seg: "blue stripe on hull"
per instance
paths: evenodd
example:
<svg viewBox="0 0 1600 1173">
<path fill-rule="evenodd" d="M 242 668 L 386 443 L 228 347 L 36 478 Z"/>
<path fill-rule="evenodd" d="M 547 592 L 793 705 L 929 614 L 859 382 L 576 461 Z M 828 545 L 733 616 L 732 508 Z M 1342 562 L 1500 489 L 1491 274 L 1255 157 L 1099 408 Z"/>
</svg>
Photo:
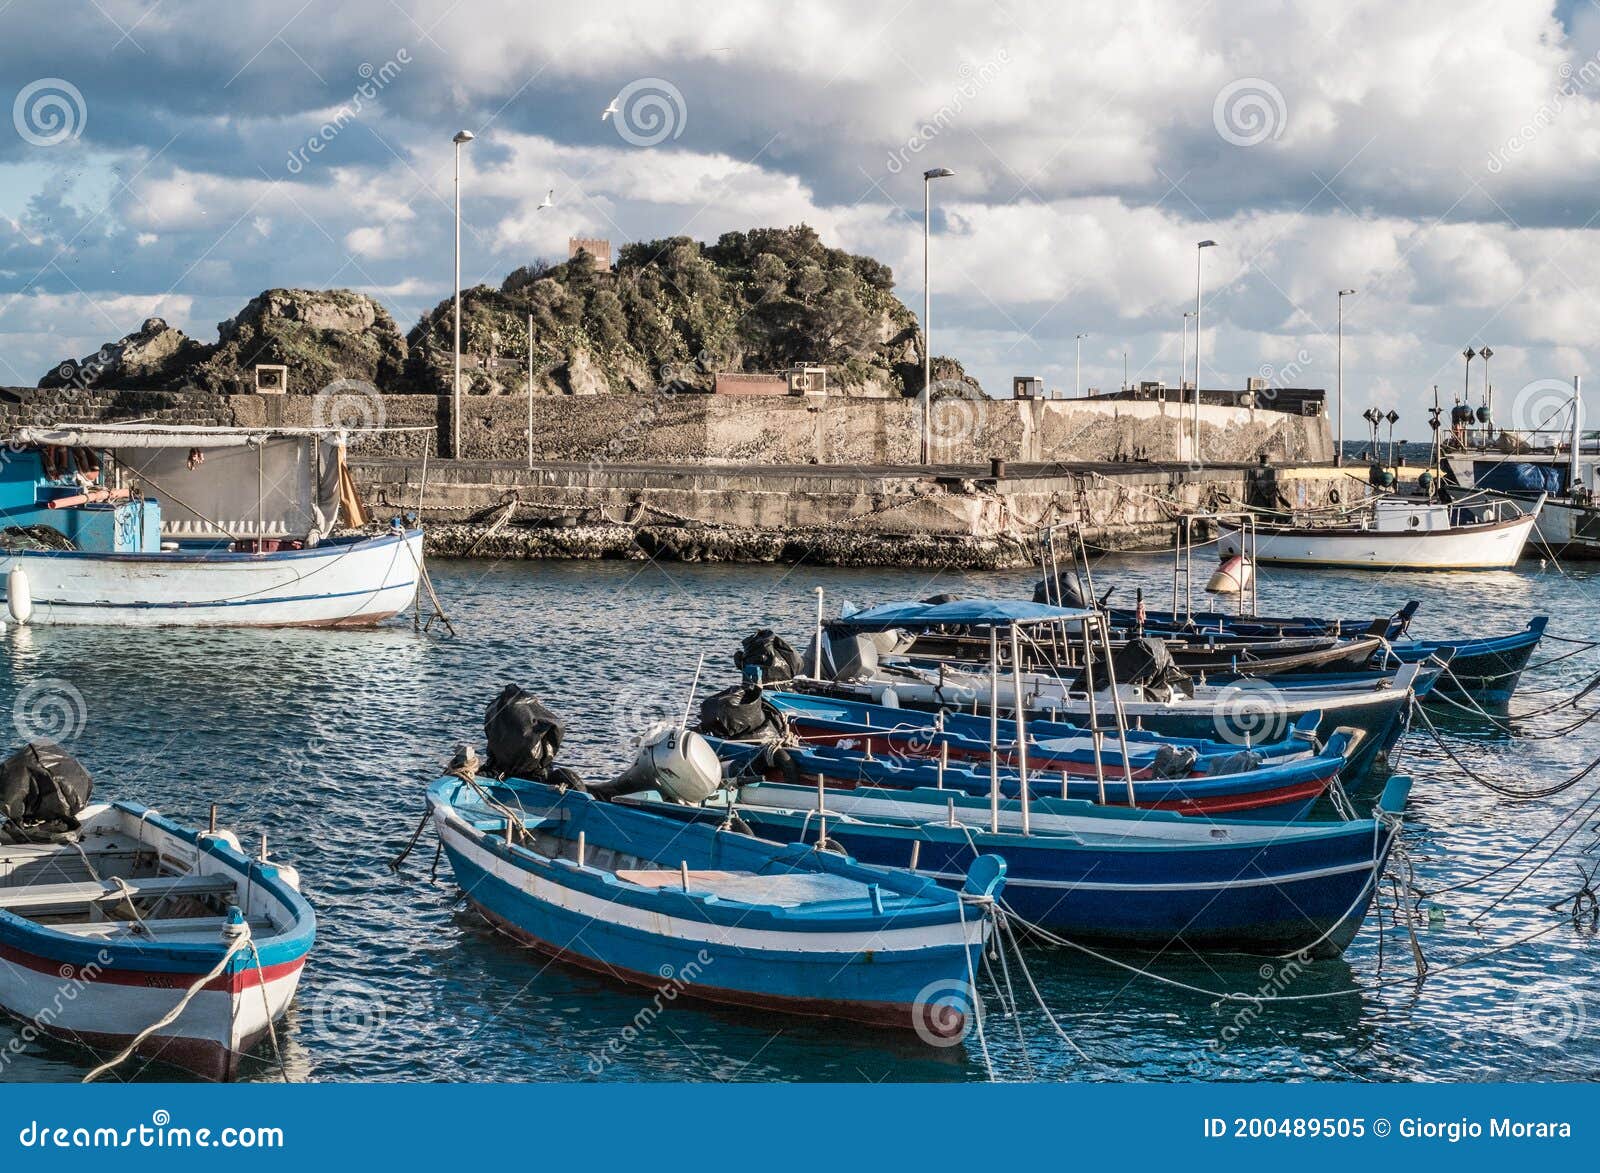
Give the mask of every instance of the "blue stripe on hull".
<svg viewBox="0 0 1600 1173">
<path fill-rule="evenodd" d="M 1131 882 L 1193 882 L 1200 885 L 1186 890 L 1107 890 L 1100 888 L 1045 887 L 1031 881 L 1047 879 L 1058 885 L 1076 878 L 1096 883 L 1115 883 L 1121 861 L 1093 852 L 1076 853 L 1069 863 L 1058 852 L 1007 848 L 1003 851 L 1009 870 L 1004 902 L 1025 918 L 1078 940 L 1133 947 L 1163 947 L 1180 941 L 1196 948 L 1285 954 L 1309 947 L 1328 934 L 1318 955 L 1337 954 L 1346 946 L 1364 918 L 1370 898 L 1371 869 L 1295 881 L 1239 886 L 1229 881 L 1247 879 L 1258 870 L 1233 858 L 1207 861 L 1214 883 L 1185 875 L 1185 861 L 1174 858 L 1178 853 L 1158 853 L 1154 875 L 1125 877 Z M 907 841 L 846 824 L 829 824 L 829 835 L 862 862 L 904 866 L 909 860 Z M 933 844 L 923 840 L 918 869 L 960 876 L 973 857 L 970 847 Z M 758 835 L 783 838 L 783 831 L 761 818 L 761 811 L 741 811 Z M 1250 856 L 1263 849 L 1242 850 L 1235 855 Z M 1072 874 L 1062 875 L 1064 862 Z"/>
<path fill-rule="evenodd" d="M 918 949 L 902 959 L 887 953 L 804 952 L 784 950 L 749 950 L 722 944 L 681 940 L 599 920 L 537 898 L 494 877 L 447 845 L 446 850 L 458 882 L 474 904 L 548 951 L 581 957 L 627 981 L 653 975 L 659 986 L 681 985 L 681 996 L 719 1001 L 837 1003 L 839 1017 L 858 1017 L 849 1010 L 854 1006 L 875 1021 L 911 1023 L 911 1008 L 934 982 L 966 982 L 969 961 L 960 945 Z M 978 965 L 976 946 L 970 962 Z"/>
</svg>

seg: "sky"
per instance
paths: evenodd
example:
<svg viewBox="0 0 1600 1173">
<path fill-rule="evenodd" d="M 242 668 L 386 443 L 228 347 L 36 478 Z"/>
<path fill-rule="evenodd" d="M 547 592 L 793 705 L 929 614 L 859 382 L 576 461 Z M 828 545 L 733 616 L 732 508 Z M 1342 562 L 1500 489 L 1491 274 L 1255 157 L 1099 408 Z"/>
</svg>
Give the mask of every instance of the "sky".
<svg viewBox="0 0 1600 1173">
<path fill-rule="evenodd" d="M 84 355 L 158 314 L 204 342 L 255 293 L 274 286 L 358 288 L 387 304 L 403 331 L 452 290 L 453 134 L 474 132 L 461 154 L 463 284 L 496 283 L 517 264 L 564 257 L 570 235 L 636 240 L 808 222 L 830 243 L 891 265 L 900 297 L 921 311 L 924 169 L 954 170 L 931 184 L 932 349 L 959 358 L 991 393 L 1008 394 L 1012 375 L 1035 375 L 1065 395 L 1082 388 L 1114 389 L 1124 378 L 1178 382 L 1183 314 L 1194 310 L 1200 261 L 1203 385 L 1336 386 L 1339 290 L 1344 288 L 1344 434 L 1359 439 L 1369 405 L 1401 413 L 1397 435 L 1423 440 L 1434 385 L 1448 407 L 1470 373 L 1473 403 L 1483 395 L 1484 363 L 1461 355 L 1489 344 L 1497 421 L 1534 427 L 1594 357 L 1600 284 L 1600 9 L 1593 0 L 1432 0 L 1281 3 L 1130 0 L 1120 4 L 829 0 L 534 4 L 509 0 L 284 0 L 271 4 L 138 0 L 0 0 L 0 93 L 13 125 L 0 124 L 0 384 L 30 385 L 63 357 Z"/>
</svg>

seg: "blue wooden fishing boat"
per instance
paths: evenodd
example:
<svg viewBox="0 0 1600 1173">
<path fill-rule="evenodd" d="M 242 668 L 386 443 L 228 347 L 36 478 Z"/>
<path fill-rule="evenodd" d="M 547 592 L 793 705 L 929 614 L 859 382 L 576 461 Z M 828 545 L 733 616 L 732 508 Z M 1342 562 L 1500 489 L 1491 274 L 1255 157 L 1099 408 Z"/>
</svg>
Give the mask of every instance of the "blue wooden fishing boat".
<svg viewBox="0 0 1600 1173">
<path fill-rule="evenodd" d="M 547 955 L 611 978 L 693 999 L 916 1030 L 926 1035 L 957 1037 L 965 1028 L 964 1015 L 947 995 L 958 989 L 972 1005 L 970 982 L 992 922 L 987 914 L 1004 881 L 1005 865 L 992 855 L 974 856 L 956 893 L 945 889 L 932 877 L 870 867 L 830 852 L 773 844 L 708 823 L 686 826 L 663 816 L 667 802 L 641 809 L 526 780 L 466 780 L 452 774 L 432 784 L 427 797 L 445 852 L 469 901 L 496 930 Z"/>
<path fill-rule="evenodd" d="M 787 721 L 792 733 L 805 744 L 815 746 L 832 744 L 873 753 L 987 761 L 990 753 L 990 720 L 949 710 L 936 714 L 833 697 L 765 689 L 762 695 Z M 1229 743 L 1186 738 L 1164 738 L 1144 730 L 1126 730 L 1127 760 L 1133 778 L 1213 775 L 1311 757 L 1321 713 L 1302 713 L 1282 740 L 1256 743 L 1250 750 Z M 1108 770 L 1122 774 L 1123 758 L 1119 742 L 1102 731 L 1098 740 L 1087 728 L 1040 719 L 1029 722 L 1029 758 L 1039 770 L 1093 778 Z M 1015 765 L 1016 725 L 1010 718 L 1001 718 L 996 731 L 1002 764 Z"/>
<path fill-rule="evenodd" d="M 740 788 L 733 808 L 757 836 L 795 844 L 829 840 L 862 861 L 903 868 L 957 886 L 979 853 L 995 853 L 1007 862 L 1005 905 L 1025 919 L 1080 942 L 1141 949 L 1186 948 L 1280 955 L 1303 952 L 1323 958 L 1340 954 L 1360 929 L 1394 841 L 1412 780 L 1398 775 L 1389 780 L 1371 818 L 1329 823 L 1279 823 L 1195 819 L 1174 813 L 1109 808 L 1079 801 L 1002 802 L 934 789 L 837 791 L 765 782 Z M 724 816 L 713 810 L 656 803 L 662 813 L 678 820 L 712 822 Z"/>
<path fill-rule="evenodd" d="M 1340 730 L 1315 757 L 1233 773 L 1179 777 L 1125 779 L 1119 772 L 1102 778 L 1069 777 L 1040 768 L 1028 773 L 1029 794 L 1039 798 L 1055 797 L 1209 817 L 1294 822 L 1306 817 L 1344 767 L 1348 750 L 1360 735 Z M 793 782 L 819 777 L 828 788 L 880 787 L 899 790 L 929 787 L 985 796 L 995 784 L 1004 797 L 1017 797 L 1022 783 L 1021 772 L 1011 765 L 991 769 L 961 762 L 944 764 L 919 758 L 872 758 L 848 746 L 762 746 L 707 737 L 730 776 Z"/>
<path fill-rule="evenodd" d="M 0 837 L 0 1010 L 42 1033 L 105 1054 L 120 1052 L 173 1065 L 210 1080 L 232 1080 L 246 1055 L 263 1040 L 293 1002 L 304 964 L 315 940 L 315 914 L 300 893 L 294 869 L 245 856 L 230 832 L 191 830 L 137 803 L 90 804 L 77 813 L 73 830 L 53 835 Z"/>
</svg>

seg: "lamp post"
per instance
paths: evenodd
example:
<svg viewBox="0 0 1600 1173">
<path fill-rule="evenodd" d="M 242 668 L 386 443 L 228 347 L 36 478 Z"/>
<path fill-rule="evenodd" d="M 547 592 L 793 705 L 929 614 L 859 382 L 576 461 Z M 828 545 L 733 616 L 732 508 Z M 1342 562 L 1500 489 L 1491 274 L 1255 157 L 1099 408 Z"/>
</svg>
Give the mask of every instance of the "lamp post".
<svg viewBox="0 0 1600 1173">
<path fill-rule="evenodd" d="M 1075 334 L 1076 352 L 1075 385 L 1075 398 L 1082 398 L 1081 370 L 1081 341 L 1089 335 L 1083 333 Z"/>
<path fill-rule="evenodd" d="M 1462 402 L 1470 412 L 1470 364 L 1477 352 L 1470 346 L 1463 351 L 1463 356 L 1465 360 L 1464 375 L 1464 388 Z M 1466 421 L 1468 430 L 1465 435 L 1464 446 L 1470 447 L 1470 419 Z"/>
<path fill-rule="evenodd" d="M 1343 432 L 1342 428 L 1343 408 L 1342 353 L 1343 298 L 1356 293 L 1355 289 L 1339 289 L 1338 294 L 1338 320 L 1336 418 L 1335 422 L 1336 442 L 1336 466 L 1343 466 Z"/>
<path fill-rule="evenodd" d="M 1215 247 L 1216 241 L 1207 239 L 1197 243 L 1196 296 L 1194 313 L 1196 324 L 1194 407 L 1193 414 L 1193 462 L 1197 468 L 1201 465 L 1199 409 L 1200 395 L 1202 308 L 1201 294 L 1202 286 L 1202 264 L 1203 252 L 1206 248 Z"/>
<path fill-rule="evenodd" d="M 1485 346 L 1480 349 L 1479 354 L 1483 361 L 1485 379 L 1484 386 L 1485 430 L 1487 440 L 1493 440 L 1492 384 L 1490 380 L 1489 361 L 1493 353 L 1491 347 Z"/>
<path fill-rule="evenodd" d="M 461 456 L 461 280 L 460 276 L 461 236 L 460 150 L 463 145 L 472 141 L 475 137 L 470 131 L 463 129 L 454 136 L 454 199 L 455 205 L 454 248 L 453 376 L 452 419 L 452 456 L 458 460 Z"/>
<path fill-rule="evenodd" d="M 1181 434 L 1181 405 L 1183 404 L 1187 381 L 1187 330 L 1188 320 L 1194 315 L 1189 311 L 1182 313 L 1181 329 L 1180 356 L 1180 377 L 1177 392 L 1179 426 Z"/>
<path fill-rule="evenodd" d="M 921 426 L 921 463 L 928 464 L 931 458 L 931 427 L 930 422 L 932 402 L 930 325 L 931 307 L 931 290 L 929 268 L 930 229 L 931 217 L 931 180 L 948 177 L 955 173 L 948 168 L 933 168 L 924 172 L 924 312 L 923 317 L 924 375 L 923 404 Z"/>
</svg>

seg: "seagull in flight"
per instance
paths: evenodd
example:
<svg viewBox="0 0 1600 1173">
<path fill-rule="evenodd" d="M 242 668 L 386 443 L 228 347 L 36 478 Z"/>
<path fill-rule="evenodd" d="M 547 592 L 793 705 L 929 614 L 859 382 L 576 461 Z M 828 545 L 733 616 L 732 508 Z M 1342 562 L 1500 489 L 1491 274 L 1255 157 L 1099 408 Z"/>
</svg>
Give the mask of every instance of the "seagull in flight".
<svg viewBox="0 0 1600 1173">
<path fill-rule="evenodd" d="M 610 116 L 621 113 L 618 103 L 621 97 L 620 92 L 618 96 L 613 98 L 603 112 L 601 117 L 603 121 L 607 120 Z"/>
<path fill-rule="evenodd" d="M 553 194 L 554 195 L 553 189 L 551 189 L 545 200 L 541 204 L 537 206 L 536 210 L 541 210 L 554 206 Z"/>
</svg>

